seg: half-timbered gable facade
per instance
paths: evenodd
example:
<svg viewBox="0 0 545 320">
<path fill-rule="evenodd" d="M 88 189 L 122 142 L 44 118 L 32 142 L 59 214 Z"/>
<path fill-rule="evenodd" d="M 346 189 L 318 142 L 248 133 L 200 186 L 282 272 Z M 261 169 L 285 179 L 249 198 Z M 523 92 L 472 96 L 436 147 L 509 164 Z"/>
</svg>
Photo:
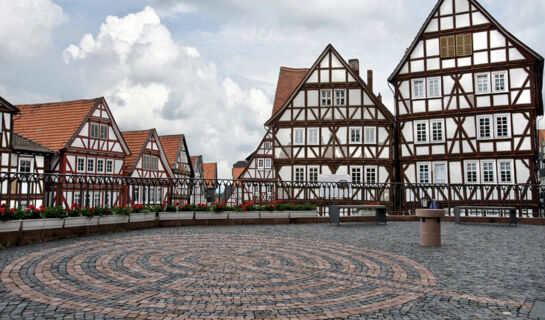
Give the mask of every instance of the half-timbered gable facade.
<svg viewBox="0 0 545 320">
<path fill-rule="evenodd" d="M 404 183 L 425 183 L 470 185 L 468 189 L 453 192 L 417 195 L 408 189 L 404 201 L 418 200 L 422 196 L 440 201 L 453 201 L 465 199 L 479 203 L 485 200 L 494 201 L 519 198 L 532 200 L 533 194 L 516 195 L 512 188 L 506 188 L 500 193 L 491 188 L 479 190 L 471 185 L 505 185 L 536 183 L 536 116 L 543 115 L 542 90 L 543 58 L 509 33 L 476 0 L 439 0 L 402 60 L 389 79 L 394 86 L 397 118 L 399 125 L 399 155 L 400 171 L 399 180 Z"/>
<path fill-rule="evenodd" d="M 208 202 L 214 202 L 216 199 L 216 185 L 218 176 L 217 173 L 217 163 L 203 163 L 203 175 L 204 181 L 205 197 Z"/>
<path fill-rule="evenodd" d="M 197 156 L 192 156 L 190 157 L 192 165 L 194 176 L 194 185 L 192 189 L 190 202 L 193 204 L 200 204 L 206 202 L 205 196 L 204 185 L 202 182 L 203 177 L 203 162 L 202 155 Z"/>
<path fill-rule="evenodd" d="M 53 152 L 39 144 L 23 137 L 13 132 L 13 117 L 21 111 L 0 96 L 0 116 L 2 120 L 1 127 L 1 137 L 0 158 L 1 156 L 0 171 L 7 173 L 20 173 L 17 179 L 3 181 L 2 186 L 2 197 L 1 201 L 7 204 L 11 207 L 25 207 L 30 204 L 38 206 L 43 204 L 44 196 L 44 186 L 43 182 L 35 182 L 32 178 L 33 174 L 44 174 L 46 163 Z"/>
<path fill-rule="evenodd" d="M 194 177 L 193 167 L 191 162 L 186 140 L 183 134 L 176 135 L 160 136 L 160 141 L 171 169 L 178 180 L 177 183 L 177 187 L 172 195 L 172 201 L 188 202 L 190 198 L 191 187 L 190 186 L 189 179 Z"/>
<path fill-rule="evenodd" d="M 333 176 L 342 176 L 357 184 L 377 184 L 393 182 L 394 156 L 393 146 L 394 138 L 394 118 L 378 97 L 372 92 L 372 71 L 369 71 L 367 85 L 359 76 L 359 61 L 353 59 L 348 64 L 332 46 L 329 44 L 310 69 L 299 69 L 281 68 L 277 88 L 272 117 L 264 124 L 271 129 L 273 153 L 273 165 L 276 171 L 276 178 L 283 181 L 306 182 L 328 181 Z M 360 201 L 365 200 L 390 202 L 391 192 L 372 188 L 355 188 L 346 200 Z M 306 198 L 324 199 L 324 195 L 318 190 L 304 188 L 296 189 L 289 190 L 279 190 L 279 199 L 288 198 L 287 192 L 293 192 L 291 198 L 301 198 L 307 193 Z"/>
<path fill-rule="evenodd" d="M 112 114 L 104 98 L 16 106 L 20 109 L 21 114 L 14 124 L 14 131 L 22 137 L 29 139 L 55 152 L 48 164 L 47 171 L 54 173 L 84 176 L 93 176 L 114 177 L 122 175 L 124 157 L 130 153 Z M 64 186 L 57 186 L 49 192 L 47 200 L 49 204 L 68 206 L 74 203 L 84 206 L 114 206 L 122 203 L 121 197 L 123 193 L 120 187 L 114 187 L 110 184 L 103 184 L 99 182 L 95 184 L 80 183 L 77 177 L 68 178 Z"/>
<path fill-rule="evenodd" d="M 131 151 L 131 155 L 125 158 L 124 174 L 129 177 L 136 178 L 134 185 L 129 186 L 128 195 L 129 202 L 135 204 L 160 204 L 165 201 L 169 201 L 170 192 L 168 184 L 159 185 L 157 179 L 163 179 L 176 178 L 168 161 L 159 138 L 155 129 L 132 131 L 123 132 L 124 138 Z M 155 180 L 146 180 L 146 178 L 155 178 Z"/>
</svg>

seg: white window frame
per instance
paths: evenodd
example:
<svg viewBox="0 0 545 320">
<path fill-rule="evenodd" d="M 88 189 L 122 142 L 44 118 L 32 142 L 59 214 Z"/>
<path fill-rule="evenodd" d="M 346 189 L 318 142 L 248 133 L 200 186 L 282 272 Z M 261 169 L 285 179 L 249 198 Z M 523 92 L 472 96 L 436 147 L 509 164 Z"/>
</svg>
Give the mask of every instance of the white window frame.
<svg viewBox="0 0 545 320">
<path fill-rule="evenodd" d="M 271 142 L 269 141 L 265 141 L 267 142 L 264 142 L 263 148 L 266 149 L 270 149 L 271 147 Z"/>
<path fill-rule="evenodd" d="M 257 159 L 258 169 L 263 169 L 265 166 L 265 162 L 263 158 L 259 158 Z"/>
<path fill-rule="evenodd" d="M 33 162 L 34 164 L 33 158 L 25 157 L 19 157 L 18 162 L 17 171 L 20 172 L 21 172 L 21 163 L 22 161 L 26 161 L 30 162 L 29 171 L 28 173 L 32 173 L 34 169 L 34 167 Z M 25 173 L 27 173 L 26 171 Z"/>
<path fill-rule="evenodd" d="M 270 158 L 266 158 L 265 161 L 265 168 L 270 169 L 272 166 L 272 159 Z"/>
<path fill-rule="evenodd" d="M 421 120 L 417 121 L 414 121 L 414 144 L 429 144 L 429 140 L 430 133 L 429 122 L 426 120 Z M 418 125 L 421 124 L 425 124 L 426 126 L 425 141 L 419 141 L 418 138 Z"/>
<path fill-rule="evenodd" d="M 366 184 L 374 184 L 378 183 L 378 167 L 376 166 L 365 166 L 363 172 L 364 176 L 363 178 Z M 368 176 L 368 170 L 373 170 L 374 172 L 374 181 L 369 181 Z"/>
<path fill-rule="evenodd" d="M 114 170 L 114 161 L 110 159 L 107 159 L 106 162 L 106 173 L 113 174 Z M 108 170 L 108 164 L 111 164 L 111 170 Z"/>
<path fill-rule="evenodd" d="M 470 184 L 474 185 L 476 184 L 480 184 L 480 165 L 479 161 L 465 161 L 464 164 L 464 180 L 466 184 Z M 468 164 L 472 164 L 475 165 L 476 175 L 476 181 L 469 181 L 469 179 L 468 172 L 469 174 L 468 168 Z"/>
<path fill-rule="evenodd" d="M 95 159 L 93 158 L 87 158 L 86 167 L 86 172 L 90 173 L 94 173 L 96 168 L 95 165 Z M 92 170 L 89 169 L 92 162 Z"/>
<path fill-rule="evenodd" d="M 361 144 L 362 140 L 362 128 L 360 127 L 350 127 L 349 130 L 349 136 L 350 144 Z M 352 131 L 354 130 L 360 133 L 358 133 L 358 138 L 360 139 L 354 140 L 353 141 Z"/>
<path fill-rule="evenodd" d="M 100 124 L 96 123 L 89 122 L 89 137 L 95 139 L 100 139 Z M 93 134 L 93 128 L 96 128 L 96 134 Z"/>
<path fill-rule="evenodd" d="M 429 130 L 430 138 L 431 143 L 444 143 L 445 141 L 445 124 L 444 119 L 433 119 L 435 120 L 430 120 Z M 436 123 L 440 123 L 441 125 L 441 140 L 435 140 L 434 138 L 434 134 L 433 125 Z"/>
<path fill-rule="evenodd" d="M 159 169 L 159 165 L 158 167 L 159 161 L 158 156 L 152 155 L 150 157 L 150 171 L 158 171 Z"/>
<path fill-rule="evenodd" d="M 498 160 L 497 163 L 497 179 L 499 184 L 514 184 L 514 173 L 513 160 Z M 501 165 L 504 163 L 508 163 L 510 167 L 510 181 L 503 181 L 501 173 Z"/>
<path fill-rule="evenodd" d="M 504 93 L 508 92 L 508 78 L 507 71 L 497 71 L 491 73 L 490 81 L 489 81 L 491 84 L 490 89 L 492 93 Z M 502 90 L 496 90 L 496 85 L 495 76 L 497 75 L 503 75 L 504 77 L 504 89 Z"/>
<path fill-rule="evenodd" d="M 363 175 L 364 171 L 362 168 L 362 167 L 355 166 L 350 168 L 350 172 L 351 182 L 354 183 L 360 184 L 364 182 L 364 178 Z M 354 175 L 355 173 L 359 174 L 359 179 L 354 179 Z"/>
<path fill-rule="evenodd" d="M 294 128 L 293 131 L 293 145 L 304 145 L 305 143 L 305 129 L 303 128 Z M 297 140 L 298 134 L 299 131 L 301 133 L 302 141 L 299 141 Z"/>
<path fill-rule="evenodd" d="M 431 183 L 432 179 L 432 167 L 430 162 L 418 162 L 416 165 L 417 172 L 416 172 L 418 184 L 427 184 Z M 428 170 L 427 172 L 428 174 L 427 179 L 429 181 L 424 182 L 422 181 L 421 176 L 421 166 L 427 166 Z"/>
<path fill-rule="evenodd" d="M 97 159 L 96 162 L 96 172 L 99 173 L 104 173 L 105 171 L 105 160 L 103 159 Z M 99 170 L 99 162 L 103 163 L 102 164 L 102 170 Z"/>
<path fill-rule="evenodd" d="M 478 140 L 492 140 L 494 137 L 494 119 L 492 115 L 481 115 L 476 117 L 476 121 L 477 137 Z M 483 119 L 488 119 L 490 124 L 490 136 L 488 137 L 483 137 L 481 134 L 481 127 L 480 120 Z"/>
<path fill-rule="evenodd" d="M 99 127 L 99 138 L 105 140 L 107 140 L 109 136 L 109 126 L 105 124 L 100 124 Z M 103 131 L 102 131 L 105 127 L 105 136 L 102 135 Z"/>
<path fill-rule="evenodd" d="M 93 206 L 96 207 L 100 206 L 101 198 L 101 197 L 100 193 L 96 192 L 93 195 Z"/>
<path fill-rule="evenodd" d="M 80 205 L 81 195 L 79 191 L 77 191 L 73 193 L 73 203 L 75 203 L 79 205 Z"/>
<path fill-rule="evenodd" d="M 82 157 L 78 157 L 76 160 L 76 172 L 81 173 L 82 173 L 86 172 L 86 168 L 87 164 L 86 158 Z M 83 168 L 84 169 L 80 170 L 79 165 L 79 161 L 82 160 L 83 162 Z"/>
<path fill-rule="evenodd" d="M 319 138 L 320 134 L 319 128 L 308 128 L 308 138 L 307 136 L 308 141 L 308 145 L 319 145 Z"/>
<path fill-rule="evenodd" d="M 479 74 L 475 74 L 475 94 L 479 95 L 482 94 L 489 94 L 491 91 L 491 87 L 490 74 L 488 73 L 477 73 Z M 479 77 L 484 77 L 482 76 L 486 77 L 487 81 L 487 90 L 485 91 L 480 91 L 479 88 Z"/>
<path fill-rule="evenodd" d="M 369 145 L 376 145 L 377 143 L 377 128 L 375 127 L 364 127 L 364 144 Z M 368 138 L 368 132 L 371 132 L 372 130 L 374 139 L 372 139 L 372 140 Z"/>
<path fill-rule="evenodd" d="M 297 166 L 299 167 L 294 167 L 294 182 L 305 182 L 306 178 L 306 172 L 305 167 Z M 302 181 L 301 179 L 297 179 L 298 177 L 297 172 L 300 170 L 302 170 Z"/>
<path fill-rule="evenodd" d="M 511 137 L 511 118 L 509 114 L 495 114 L 494 117 L 494 137 L 497 139 L 510 139 Z M 498 134 L 498 130 L 497 119 L 501 117 L 506 117 L 507 119 L 507 136 L 501 136 Z"/>
<path fill-rule="evenodd" d="M 432 78 L 427 78 L 427 97 L 430 98 L 438 98 L 442 96 L 442 92 L 441 77 L 430 77 Z M 438 82 L 438 94 L 436 95 L 432 95 L 431 85 L 431 81 L 434 81 L 432 80 L 437 80 Z"/>
<path fill-rule="evenodd" d="M 425 78 L 421 78 L 417 79 L 412 79 L 411 82 L 411 95 L 413 100 L 422 99 L 426 99 L 426 97 L 427 83 Z M 415 93 L 417 93 L 415 89 L 416 89 L 416 85 L 414 85 L 418 82 L 422 82 L 422 95 L 420 96 Z"/>
<path fill-rule="evenodd" d="M 322 89 L 324 90 L 320 90 L 320 106 L 323 107 L 329 107 L 333 106 L 333 100 L 334 98 L 332 89 Z M 329 93 L 329 97 L 325 96 L 327 97 L 324 97 L 324 93 Z M 328 99 L 329 98 L 329 103 L 327 103 Z M 324 98 L 326 102 L 325 104 L 324 102 Z"/>
<path fill-rule="evenodd" d="M 308 167 L 308 182 L 310 182 L 314 183 L 318 182 L 319 172 L 319 167 Z M 315 173 L 315 179 L 312 178 L 312 177 Z"/>
<path fill-rule="evenodd" d="M 447 162 L 434 162 L 433 165 L 433 182 L 436 184 L 447 184 L 448 182 L 448 178 L 449 174 L 448 173 L 448 169 Z M 443 165 L 444 167 L 444 177 L 443 182 L 438 181 L 438 178 L 436 174 L 437 173 L 436 168 L 439 165 Z"/>
<path fill-rule="evenodd" d="M 346 106 L 346 90 L 344 89 L 335 89 L 334 92 L 334 105 L 337 106 Z M 337 97 L 337 93 L 340 92 L 342 93 L 342 97 L 338 98 Z M 342 99 L 340 100 L 343 101 L 338 103 L 337 99 Z"/>
<path fill-rule="evenodd" d="M 497 180 L 496 173 L 497 175 L 496 169 L 496 165 L 495 161 L 491 160 L 483 160 L 480 162 L 481 168 L 480 167 L 481 177 L 481 183 L 484 184 L 495 184 Z M 485 172 L 484 167 L 484 165 L 488 163 L 492 164 L 492 168 L 493 180 L 494 181 L 490 182 L 485 181 L 484 176 Z"/>
</svg>

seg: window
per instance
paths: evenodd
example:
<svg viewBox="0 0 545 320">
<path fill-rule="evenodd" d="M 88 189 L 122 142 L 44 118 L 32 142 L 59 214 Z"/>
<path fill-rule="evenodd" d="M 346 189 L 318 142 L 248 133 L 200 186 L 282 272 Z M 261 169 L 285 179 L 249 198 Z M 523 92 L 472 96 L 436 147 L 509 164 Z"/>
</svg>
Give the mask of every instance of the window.
<svg viewBox="0 0 545 320">
<path fill-rule="evenodd" d="M 301 128 L 292 129 L 294 130 L 294 144 L 297 145 L 303 145 L 305 142 L 305 130 Z"/>
<path fill-rule="evenodd" d="M 357 143 L 361 143 L 361 128 L 350 128 L 350 143 L 356 144 Z"/>
<path fill-rule="evenodd" d="M 482 182 L 485 183 L 493 183 L 495 182 L 494 173 L 494 162 L 490 161 L 485 161 L 487 162 L 482 162 Z"/>
<path fill-rule="evenodd" d="M 264 149 L 270 149 L 271 145 L 272 144 L 268 141 L 266 142 L 264 142 Z"/>
<path fill-rule="evenodd" d="M 79 192 L 75 193 L 74 194 L 74 200 L 73 202 L 81 206 L 81 196 Z"/>
<path fill-rule="evenodd" d="M 318 180 L 318 168 L 309 168 L 309 182 L 317 182 Z"/>
<path fill-rule="evenodd" d="M 421 183 L 430 183 L 430 165 L 428 164 L 420 164 L 419 163 L 418 168 L 419 176 L 418 174 L 419 179 L 418 182 Z"/>
<path fill-rule="evenodd" d="M 31 173 L 32 171 L 32 159 L 24 158 L 19 158 L 19 161 L 18 172 L 23 173 Z"/>
<path fill-rule="evenodd" d="M 491 139 L 492 137 L 492 127 L 491 129 L 492 124 L 491 117 L 489 116 L 484 116 L 480 117 L 477 117 L 478 125 L 478 138 L 481 139 Z"/>
<path fill-rule="evenodd" d="M 489 93 L 489 78 L 488 74 L 478 74 L 480 75 L 476 75 L 476 93 L 478 94 Z"/>
<path fill-rule="evenodd" d="M 108 133 L 109 129 L 108 125 L 101 124 L 100 127 L 100 139 L 108 139 Z"/>
<path fill-rule="evenodd" d="M 87 159 L 87 172 L 91 172 L 90 173 L 94 172 L 94 159 Z"/>
<path fill-rule="evenodd" d="M 455 42 L 455 37 L 453 36 L 446 36 L 440 38 L 440 57 L 443 58 L 451 58 L 455 57 L 456 53 Z"/>
<path fill-rule="evenodd" d="M 321 93 L 321 106 L 331 106 L 332 104 L 332 90 L 322 90 Z"/>
<path fill-rule="evenodd" d="M 510 128 L 509 120 L 509 116 L 507 115 L 495 115 L 495 137 L 498 138 L 508 138 L 510 137 L 510 133 L 509 126 Z"/>
<path fill-rule="evenodd" d="M 159 187 L 157 189 L 157 202 L 161 202 L 163 201 L 162 198 L 162 189 L 163 188 Z"/>
<path fill-rule="evenodd" d="M 271 168 L 272 166 L 272 162 L 270 158 L 266 158 L 268 159 L 265 159 L 265 168 Z"/>
<path fill-rule="evenodd" d="M 295 168 L 295 182 L 304 182 L 305 180 L 305 169 L 303 168 Z"/>
<path fill-rule="evenodd" d="M 144 170 L 157 171 L 158 169 L 158 158 L 154 156 L 150 155 L 144 155 L 143 158 L 143 168 Z"/>
<path fill-rule="evenodd" d="M 335 106 L 344 106 L 346 105 L 345 100 L 346 102 L 345 96 L 346 94 L 344 89 L 342 90 L 335 90 Z"/>
<path fill-rule="evenodd" d="M 445 184 L 447 183 L 447 179 L 446 164 L 444 163 L 435 163 L 434 166 L 434 183 L 439 184 Z"/>
<path fill-rule="evenodd" d="M 77 161 L 77 172 L 85 172 L 85 159 L 83 158 L 78 158 Z"/>
<path fill-rule="evenodd" d="M 441 91 L 440 78 L 438 77 L 434 78 L 431 78 L 427 79 L 428 87 L 428 97 L 440 97 L 441 95 Z"/>
<path fill-rule="evenodd" d="M 372 184 L 377 183 L 377 168 L 375 167 L 366 167 L 365 170 L 365 175 L 366 173 L 365 180 L 366 178 L 365 182 L 369 184 Z"/>
<path fill-rule="evenodd" d="M 425 80 L 423 79 L 416 79 L 412 81 L 413 93 L 413 98 L 416 99 L 420 98 L 424 98 L 426 97 L 425 90 Z"/>
<path fill-rule="evenodd" d="M 94 199 L 93 206 L 96 207 L 100 206 L 100 195 L 99 193 L 95 193 L 94 195 Z"/>
<path fill-rule="evenodd" d="M 99 132 L 99 125 L 95 123 L 90 123 L 90 137 L 98 139 L 100 137 Z"/>
<path fill-rule="evenodd" d="M 140 191 L 140 187 L 135 187 L 134 192 L 134 202 L 138 203 L 140 200 L 140 194 L 139 196 Z"/>
<path fill-rule="evenodd" d="M 105 206 L 109 206 L 111 205 L 109 199 L 110 199 L 109 194 L 108 192 L 105 192 L 104 197 L 104 204 Z"/>
<path fill-rule="evenodd" d="M 102 173 L 104 173 L 104 160 L 102 159 L 97 159 L 97 172 Z"/>
<path fill-rule="evenodd" d="M 428 143 L 428 125 L 427 121 L 421 121 L 415 123 L 416 131 L 416 143 Z"/>
<path fill-rule="evenodd" d="M 150 187 L 149 189 L 149 193 L 150 203 L 155 203 L 155 187 Z"/>
<path fill-rule="evenodd" d="M 113 160 L 107 160 L 106 163 L 106 172 L 109 173 L 113 173 Z"/>
<path fill-rule="evenodd" d="M 361 168 L 351 168 L 351 175 L 352 183 L 360 184 L 362 180 L 362 172 Z"/>
<path fill-rule="evenodd" d="M 264 159 L 258 159 L 258 168 L 262 169 L 263 167 L 264 169 Z"/>
<path fill-rule="evenodd" d="M 496 72 L 492 73 L 493 85 L 493 91 L 494 93 L 501 92 L 505 92 L 507 91 L 506 82 L 506 73 L 507 72 L 504 71 L 500 72 Z"/>
<path fill-rule="evenodd" d="M 319 141 L 318 142 L 319 133 L 319 129 L 317 128 L 309 128 L 308 131 L 308 144 L 311 145 L 318 145 Z"/>
<path fill-rule="evenodd" d="M 364 139 L 365 137 L 365 144 L 376 144 L 376 128 L 374 127 L 366 127 L 364 132 L 365 134 Z"/>
<path fill-rule="evenodd" d="M 432 137 L 432 142 L 436 143 L 443 142 L 444 142 L 443 125 L 443 120 L 432 120 L 431 122 L 430 120 L 431 126 Z"/>
<path fill-rule="evenodd" d="M 472 35 L 471 33 L 469 34 L 456 35 L 456 54 L 458 57 L 469 56 L 473 54 L 473 50 L 472 46 L 473 42 Z"/>
<path fill-rule="evenodd" d="M 466 163 L 466 183 L 473 184 L 479 183 L 478 182 L 478 166 L 477 162 L 470 162 Z"/>
<path fill-rule="evenodd" d="M 151 160 L 150 163 L 150 170 L 157 171 L 158 169 L 158 158 L 154 156 L 151 156 L 150 159 Z"/>
<path fill-rule="evenodd" d="M 511 161 L 499 161 L 499 182 L 502 183 L 512 183 L 512 168 Z"/>
</svg>

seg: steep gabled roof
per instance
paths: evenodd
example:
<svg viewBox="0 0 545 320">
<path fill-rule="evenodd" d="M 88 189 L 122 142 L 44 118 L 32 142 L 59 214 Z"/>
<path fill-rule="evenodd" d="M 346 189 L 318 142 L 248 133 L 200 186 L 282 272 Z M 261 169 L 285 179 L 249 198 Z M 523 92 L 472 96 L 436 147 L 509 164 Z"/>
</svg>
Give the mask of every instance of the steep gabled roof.
<svg viewBox="0 0 545 320">
<path fill-rule="evenodd" d="M 290 102 L 294 99 L 296 95 L 312 74 L 312 73 L 318 66 L 325 56 L 330 52 L 336 56 L 342 65 L 363 89 L 365 91 L 376 106 L 384 115 L 387 120 L 394 122 L 394 116 L 375 95 L 373 92 L 361 78 L 359 74 L 353 70 L 332 45 L 328 44 L 322 53 L 315 62 L 310 69 L 307 69 L 306 73 L 289 95 L 289 97 L 285 100 L 283 104 L 271 117 L 265 124 L 265 126 L 270 126 L 282 113 L 289 105 Z M 303 68 L 298 70 L 304 70 Z"/>
<path fill-rule="evenodd" d="M 20 110 L 2 97 L 0 95 L 0 110 L 14 114 L 18 113 L 19 111 Z"/>
<path fill-rule="evenodd" d="M 55 152 L 35 142 L 21 136 L 15 133 L 13 133 L 12 144 L 12 148 L 17 151 L 24 151 L 40 153 L 53 153 Z"/>
<path fill-rule="evenodd" d="M 271 117 L 273 117 L 283 106 L 304 78 L 310 69 L 298 69 L 285 67 L 281 67 L 280 70 L 277 84 L 275 98 L 272 112 Z"/>
<path fill-rule="evenodd" d="M 90 116 L 93 109 L 104 99 L 102 97 L 94 99 L 36 104 L 18 105 L 17 107 L 21 113 L 21 117 L 14 122 L 14 132 L 24 137 L 40 144 L 51 150 L 58 151 L 65 148 L 83 125 L 86 119 Z"/>
<path fill-rule="evenodd" d="M 192 156 L 190 157 L 193 170 L 194 170 L 194 173 L 198 168 L 200 164 L 201 169 L 203 165 L 202 155 L 197 155 L 199 156 Z"/>
<path fill-rule="evenodd" d="M 203 163 L 203 178 L 205 179 L 216 180 L 217 178 L 217 164 L 215 163 Z"/>
<path fill-rule="evenodd" d="M 171 168 L 174 169 L 176 165 L 177 160 L 181 150 L 184 146 L 188 161 L 190 157 L 185 138 L 184 134 L 178 134 L 176 135 L 172 135 L 160 136 L 159 138 L 165 154 Z M 192 163 L 189 161 L 189 165 L 191 172 L 192 177 L 194 172 Z"/>
<path fill-rule="evenodd" d="M 140 157 L 149 138 L 152 132 L 152 128 L 147 130 L 129 131 L 122 132 L 125 141 L 131 151 L 130 155 L 125 157 L 124 166 L 124 173 L 128 174 L 132 172 L 133 168 L 137 161 Z"/>
</svg>

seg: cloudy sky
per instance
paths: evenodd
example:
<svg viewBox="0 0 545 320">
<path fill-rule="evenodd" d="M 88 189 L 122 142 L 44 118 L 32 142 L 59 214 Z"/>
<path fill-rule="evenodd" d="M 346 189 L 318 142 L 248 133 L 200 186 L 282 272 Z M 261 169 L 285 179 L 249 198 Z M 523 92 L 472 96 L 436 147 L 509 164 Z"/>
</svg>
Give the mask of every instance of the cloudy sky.
<svg viewBox="0 0 545 320">
<path fill-rule="evenodd" d="M 385 103 L 392 109 L 393 98 L 386 80 L 395 67 L 437 0 L 275 0 L 88 0 L 0 0 L 0 95 L 15 104 L 91 98 L 105 96 L 122 130 L 156 128 L 160 134 L 185 133 L 192 155 L 202 154 L 206 161 L 219 163 L 220 177 L 230 177 L 231 164 L 253 152 L 264 133 L 263 124 L 270 115 L 278 73 L 280 66 L 309 67 L 329 42 L 333 44 L 345 59 L 360 58 L 360 68 L 375 70 L 375 90 L 383 95 Z M 545 0 L 481 0 L 482 4 L 511 32 L 541 54 L 545 55 L 545 42 L 541 39 L 545 31 Z"/>
</svg>

